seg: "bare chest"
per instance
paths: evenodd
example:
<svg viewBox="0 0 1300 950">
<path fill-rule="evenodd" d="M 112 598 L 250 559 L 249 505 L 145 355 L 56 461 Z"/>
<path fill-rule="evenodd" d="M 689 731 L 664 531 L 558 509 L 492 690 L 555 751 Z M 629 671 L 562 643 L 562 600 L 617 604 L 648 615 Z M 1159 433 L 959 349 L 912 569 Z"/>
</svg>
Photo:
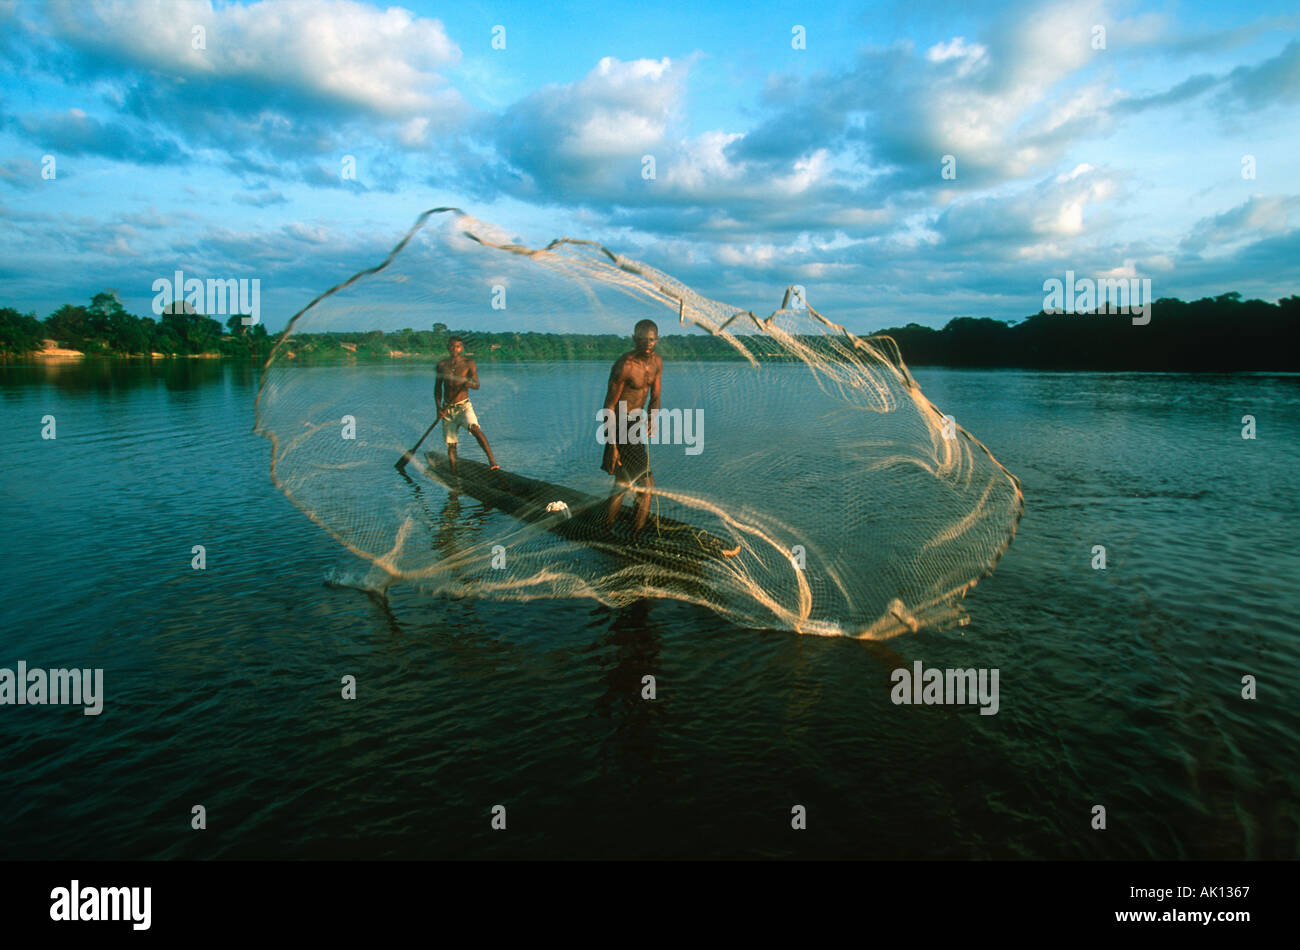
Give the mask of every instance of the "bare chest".
<svg viewBox="0 0 1300 950">
<path fill-rule="evenodd" d="M 648 389 L 653 381 L 656 369 L 654 365 L 632 360 L 628 360 L 625 365 L 626 374 L 625 379 L 626 386 L 640 390 Z"/>
</svg>

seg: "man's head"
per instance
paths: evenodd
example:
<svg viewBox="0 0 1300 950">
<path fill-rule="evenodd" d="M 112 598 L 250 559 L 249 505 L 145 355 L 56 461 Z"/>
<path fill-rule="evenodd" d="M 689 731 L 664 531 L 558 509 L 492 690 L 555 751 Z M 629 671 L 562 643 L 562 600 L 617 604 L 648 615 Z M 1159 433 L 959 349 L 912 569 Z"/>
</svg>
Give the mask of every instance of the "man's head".
<svg viewBox="0 0 1300 950">
<path fill-rule="evenodd" d="M 463 339 L 458 336 L 452 336 L 448 341 L 448 351 L 453 358 L 460 357 L 464 349 Z"/>
<path fill-rule="evenodd" d="M 647 318 L 638 322 L 634 328 L 634 341 L 637 352 L 643 355 L 648 355 L 654 351 L 658 338 L 658 329 L 656 324 Z"/>
</svg>

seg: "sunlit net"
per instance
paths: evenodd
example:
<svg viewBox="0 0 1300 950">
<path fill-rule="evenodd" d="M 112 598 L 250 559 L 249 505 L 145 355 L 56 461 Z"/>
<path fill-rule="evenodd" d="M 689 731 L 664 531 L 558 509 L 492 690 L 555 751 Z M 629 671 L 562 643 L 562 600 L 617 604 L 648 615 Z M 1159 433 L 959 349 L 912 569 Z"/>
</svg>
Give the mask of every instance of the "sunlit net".
<svg viewBox="0 0 1300 950">
<path fill-rule="evenodd" d="M 921 392 L 890 337 L 854 337 L 790 292 L 768 318 L 701 296 L 668 275 L 591 243 L 564 239 L 535 250 L 452 208 L 426 212 L 387 259 L 319 297 L 294 317 L 265 367 L 257 404 L 257 429 L 272 441 L 271 477 L 293 502 L 382 578 L 440 595 L 522 599 L 588 596 L 616 606 L 641 597 L 673 598 L 702 604 L 742 625 L 877 639 L 965 620 L 961 600 L 1009 546 L 1024 505 L 1019 483 L 976 438 L 944 417 Z M 647 534 L 663 538 L 666 525 L 682 523 L 737 555 L 653 547 L 653 557 L 619 549 L 595 524 L 588 535 L 563 535 L 481 504 L 469 486 L 455 493 L 436 477 L 424 452 L 444 450 L 441 426 L 422 445 L 402 477 L 393 465 L 433 421 L 434 358 L 357 359 L 349 349 L 314 334 L 430 329 L 437 322 L 462 333 L 483 384 L 470 398 L 502 469 L 604 499 L 613 480 L 598 468 L 603 448 L 596 435 L 611 359 L 591 360 L 592 334 L 616 334 L 630 350 L 633 324 L 645 317 L 657 321 L 664 364 L 663 409 L 700 410 L 704 426 L 698 455 L 678 443 L 648 447 L 657 487 Z M 460 457 L 482 462 L 479 446 L 461 430 Z M 497 351 L 475 334 L 512 334 Z M 721 349 L 704 353 L 693 338 L 709 335 Z"/>
</svg>

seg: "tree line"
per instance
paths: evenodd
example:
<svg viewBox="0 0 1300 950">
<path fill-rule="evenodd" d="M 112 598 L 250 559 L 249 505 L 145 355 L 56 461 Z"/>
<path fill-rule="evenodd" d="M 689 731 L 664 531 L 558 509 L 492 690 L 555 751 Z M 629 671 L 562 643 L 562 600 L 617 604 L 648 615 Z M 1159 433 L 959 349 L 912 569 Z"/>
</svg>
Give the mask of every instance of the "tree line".
<svg viewBox="0 0 1300 950">
<path fill-rule="evenodd" d="M 1214 372 L 1219 371 L 1300 371 L 1300 349 L 1296 345 L 1300 319 L 1300 296 L 1290 296 L 1273 303 L 1255 299 L 1243 300 L 1238 292 L 1188 302 L 1164 297 L 1151 304 L 1150 323 L 1136 327 L 1125 314 L 1035 314 L 1017 323 L 967 317 L 952 319 L 941 331 L 914 324 L 882 331 L 895 339 L 908 365 L 941 365 L 950 367 L 1078 370 Z"/>
<path fill-rule="evenodd" d="M 1190 302 L 1165 297 L 1152 303 L 1150 323 L 1138 327 L 1124 314 L 1035 314 L 1019 322 L 958 316 L 939 329 L 910 324 L 878 331 L 895 339 L 905 361 L 912 366 L 939 365 L 948 367 L 1173 371 L 1300 371 L 1300 349 L 1295 344 L 1300 318 L 1300 295 L 1278 301 L 1244 300 L 1236 292 Z M 88 306 L 64 305 L 42 321 L 10 308 L 0 308 L 0 355 L 16 356 L 39 351 L 47 338 L 90 355 L 204 354 L 265 359 L 275 342 L 262 325 L 244 326 L 238 314 L 224 323 L 198 313 L 164 313 L 157 319 L 130 315 L 112 293 L 97 293 Z M 612 360 L 630 348 L 630 337 L 622 335 L 456 330 L 437 322 L 428 330 L 295 333 L 286 348 L 304 363 L 388 359 L 394 354 L 431 359 L 445 357 L 450 336 L 464 339 L 467 354 L 480 361 Z M 743 359 L 726 340 L 698 332 L 662 335 L 659 348 L 665 359 L 711 361 Z M 792 359 L 774 338 L 746 333 L 746 347 L 763 359 Z M 836 358 L 835 336 L 800 335 L 798 340 L 830 358 Z"/>
<path fill-rule="evenodd" d="M 155 352 L 170 356 L 213 354 L 234 357 L 266 358 L 274 342 L 262 324 L 243 325 L 244 315 L 232 315 L 224 323 L 196 312 L 165 312 L 157 319 L 130 314 L 111 291 L 95 294 L 88 306 L 65 304 L 41 321 L 32 313 L 23 314 L 11 307 L 0 308 L 0 355 L 17 356 L 40 352 L 49 338 L 65 349 L 79 350 L 89 356 L 147 356 Z"/>
</svg>

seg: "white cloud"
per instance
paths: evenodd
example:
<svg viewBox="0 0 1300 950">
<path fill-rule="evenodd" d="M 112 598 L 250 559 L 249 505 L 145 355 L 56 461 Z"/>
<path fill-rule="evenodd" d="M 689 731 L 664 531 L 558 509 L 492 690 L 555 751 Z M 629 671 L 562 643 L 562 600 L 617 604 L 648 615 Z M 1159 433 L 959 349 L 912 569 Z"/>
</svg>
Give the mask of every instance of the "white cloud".
<svg viewBox="0 0 1300 950">
<path fill-rule="evenodd" d="M 965 76 L 981 68 L 988 61 L 988 48 L 978 43 L 967 44 L 964 37 L 957 37 L 948 43 L 939 43 L 927 50 L 926 59 L 934 63 L 940 63 L 957 60 L 957 75 Z"/>
<path fill-rule="evenodd" d="M 1085 233 L 1085 212 L 1090 205 L 1107 201 L 1118 192 L 1117 180 L 1108 172 L 1082 163 L 1071 171 L 1045 180 L 1033 187 L 1008 195 L 988 196 L 954 204 L 939 216 L 936 229 L 950 245 L 985 244 L 1019 246 L 1021 256 L 1040 256 L 1048 252 L 1060 239 L 1077 237 Z"/>
<path fill-rule="evenodd" d="M 585 195 L 626 189 L 628 182 L 639 178 L 642 156 L 650 153 L 663 168 L 655 174 L 668 174 L 667 159 L 673 143 L 666 134 L 683 100 L 687 66 L 667 59 L 624 62 L 606 56 L 583 78 L 571 84 L 551 84 L 522 99 L 506 111 L 501 120 L 488 125 L 496 134 L 496 144 L 504 159 L 543 188 L 554 191 L 579 192 Z"/>
<path fill-rule="evenodd" d="M 1136 261 L 1132 259 L 1125 259 L 1122 265 L 1106 270 L 1101 271 L 1096 274 L 1097 278 L 1112 279 L 1130 279 L 1139 277 L 1140 275 L 1137 269 Z"/>
<path fill-rule="evenodd" d="M 1202 218 L 1182 242 L 1183 248 L 1191 251 L 1218 250 L 1263 237 L 1282 234 L 1296 226 L 1293 222 L 1300 216 L 1300 196 L 1254 195 L 1246 201 L 1218 215 Z"/>
<path fill-rule="evenodd" d="M 456 101 L 438 71 L 459 61 L 460 51 L 439 21 L 417 17 L 398 6 L 382 10 L 350 0 L 271 0 L 245 5 L 214 6 L 206 0 L 175 0 L 154 4 L 112 0 L 97 0 L 88 4 L 53 4 L 46 10 L 57 35 L 98 56 L 111 56 L 146 70 L 197 80 L 243 81 L 394 117 L 440 112 Z M 205 48 L 194 49 L 195 28 L 201 28 Z"/>
<path fill-rule="evenodd" d="M 727 158 L 725 150 L 730 144 L 743 138 L 743 133 L 726 133 L 719 131 L 710 131 L 702 134 L 678 150 L 676 157 L 664 171 L 663 178 L 666 184 L 685 192 L 703 194 L 720 182 L 733 181 L 740 175 L 741 169 Z"/>
</svg>

